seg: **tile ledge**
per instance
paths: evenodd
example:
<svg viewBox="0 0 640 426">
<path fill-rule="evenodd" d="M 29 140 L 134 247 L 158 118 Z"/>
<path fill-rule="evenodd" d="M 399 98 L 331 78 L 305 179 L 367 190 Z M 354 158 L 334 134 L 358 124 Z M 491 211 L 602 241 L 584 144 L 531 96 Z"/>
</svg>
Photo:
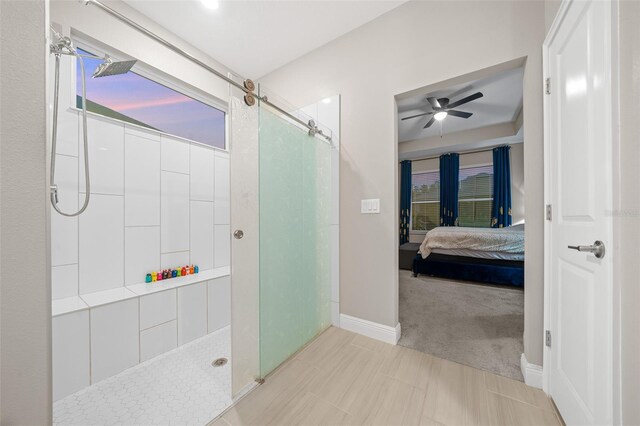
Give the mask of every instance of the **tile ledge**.
<svg viewBox="0 0 640 426">
<path fill-rule="evenodd" d="M 200 273 L 183 277 L 169 279 L 165 281 L 150 283 L 142 283 L 132 285 L 125 287 L 137 295 L 142 296 L 158 292 L 177 288 L 220 278 L 230 275 L 230 267 L 220 267 L 199 272 Z"/>
<path fill-rule="evenodd" d="M 64 298 L 52 300 L 52 317 L 54 317 L 70 313 L 88 309 L 90 307 L 78 296 L 73 296 Z"/>
<path fill-rule="evenodd" d="M 81 295 L 58 299 L 52 301 L 52 317 L 58 316 L 101 306 L 117 302 L 140 297 L 146 295 L 221 278 L 230 275 L 230 266 L 206 270 L 196 274 L 154 283 L 143 283 L 120 287 Z"/>
<path fill-rule="evenodd" d="M 118 287 L 111 289 L 80 295 L 80 298 L 91 308 L 129 299 L 137 297 L 137 295 L 129 290 L 125 287 Z"/>
</svg>

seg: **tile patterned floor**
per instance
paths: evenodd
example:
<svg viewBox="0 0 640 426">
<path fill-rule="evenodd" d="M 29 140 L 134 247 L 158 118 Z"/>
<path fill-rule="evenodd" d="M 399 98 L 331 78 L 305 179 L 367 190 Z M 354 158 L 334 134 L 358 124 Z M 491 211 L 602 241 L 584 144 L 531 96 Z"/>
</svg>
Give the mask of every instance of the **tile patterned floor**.
<svg viewBox="0 0 640 426">
<path fill-rule="evenodd" d="M 231 405 L 231 369 L 230 362 L 224 366 L 215 368 L 211 366 L 213 360 L 220 357 L 230 358 L 230 329 L 227 327 L 145 362 L 60 400 L 54 403 L 53 412 L 54 424 L 61 425 L 152 425 L 203 425 L 210 421 Z"/>
<path fill-rule="evenodd" d="M 562 426 L 550 400 L 540 389 L 531 388 L 524 383 L 432 356 L 400 346 L 391 345 L 343 330 L 331 327 L 269 376 L 266 381 L 211 424 L 215 426 L 274 425 L 379 425 L 383 426 L 400 425 L 460 426 L 464 425 L 529 426 Z"/>
</svg>

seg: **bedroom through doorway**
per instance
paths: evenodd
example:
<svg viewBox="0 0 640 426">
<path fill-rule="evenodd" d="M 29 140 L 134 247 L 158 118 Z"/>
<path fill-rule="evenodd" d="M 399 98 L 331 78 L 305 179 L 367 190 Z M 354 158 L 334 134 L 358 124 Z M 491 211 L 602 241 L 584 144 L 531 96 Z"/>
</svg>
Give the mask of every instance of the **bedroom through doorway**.
<svg viewBox="0 0 640 426">
<path fill-rule="evenodd" d="M 399 318 L 402 334 L 398 344 L 444 359 L 523 381 L 519 359 L 523 353 L 524 313 L 524 230 L 525 224 L 523 102 L 524 60 L 517 60 L 397 95 L 399 195 Z"/>
</svg>

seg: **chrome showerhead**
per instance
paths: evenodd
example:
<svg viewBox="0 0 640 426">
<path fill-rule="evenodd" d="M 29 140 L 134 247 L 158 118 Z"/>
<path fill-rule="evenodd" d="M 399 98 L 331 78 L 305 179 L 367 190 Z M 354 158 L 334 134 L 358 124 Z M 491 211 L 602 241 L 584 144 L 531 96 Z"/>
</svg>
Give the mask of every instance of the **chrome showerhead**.
<svg viewBox="0 0 640 426">
<path fill-rule="evenodd" d="M 93 78 L 123 74 L 127 73 L 133 66 L 137 61 L 137 60 L 118 61 L 114 62 L 111 58 L 107 56 L 104 62 L 97 67 L 93 74 Z"/>
</svg>

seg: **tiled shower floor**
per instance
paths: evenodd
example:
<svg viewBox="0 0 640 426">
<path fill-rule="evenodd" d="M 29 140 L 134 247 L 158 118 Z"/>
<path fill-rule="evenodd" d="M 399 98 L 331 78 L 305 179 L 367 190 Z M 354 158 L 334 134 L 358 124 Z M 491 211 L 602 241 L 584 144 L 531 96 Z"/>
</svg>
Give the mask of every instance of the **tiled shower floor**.
<svg viewBox="0 0 640 426">
<path fill-rule="evenodd" d="M 212 361 L 220 357 L 230 358 L 230 328 L 227 327 L 129 369 L 123 372 L 55 402 L 53 406 L 54 424 L 63 425 L 152 425 L 203 425 L 212 420 L 232 403 L 231 392 L 231 377 L 230 362 L 221 367 L 212 367 Z"/>
</svg>

